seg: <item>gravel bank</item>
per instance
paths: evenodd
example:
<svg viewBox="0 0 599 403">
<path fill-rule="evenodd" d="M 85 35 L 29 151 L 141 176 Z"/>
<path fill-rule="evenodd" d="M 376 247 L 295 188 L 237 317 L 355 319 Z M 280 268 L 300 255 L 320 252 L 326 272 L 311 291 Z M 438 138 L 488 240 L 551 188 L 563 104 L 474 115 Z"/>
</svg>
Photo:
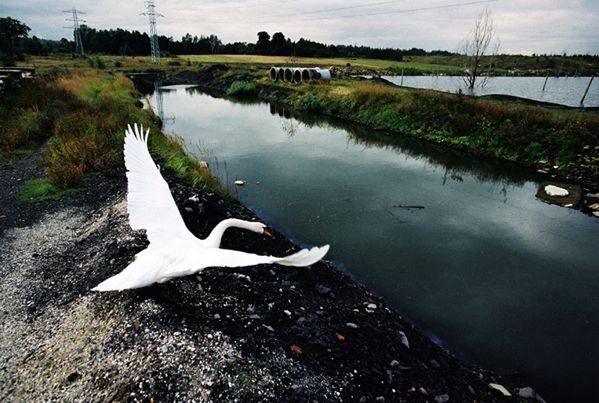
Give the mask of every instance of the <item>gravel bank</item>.
<svg viewBox="0 0 599 403">
<path fill-rule="evenodd" d="M 20 217 L 4 222 L 0 239 L 0 316 L 3 328 L 0 343 L 0 401 L 240 401 L 453 401 L 510 401 L 488 384 L 502 383 L 515 395 L 517 385 L 479 368 L 465 365 L 431 341 L 377 297 L 324 261 L 305 269 L 269 266 L 233 269 L 213 268 L 196 275 L 139 290 L 99 294 L 88 291 L 102 280 L 122 270 L 147 243 L 144 232 L 133 232 L 128 226 L 125 199 L 125 185 L 122 173 L 117 179 L 93 178 L 85 183 L 82 190 L 57 202 L 22 205 L 4 194 L 0 202 L 0 214 L 10 211 Z M 217 222 L 226 217 L 256 218 L 252 211 L 211 194 L 180 185 L 165 173 L 188 226 L 197 236 L 205 236 Z M 224 247 L 280 255 L 299 248 L 274 230 L 272 238 L 232 229 L 223 238 Z M 22 162 L 17 162 L 0 173 L 0 186 L 17 190 L 16 177 L 6 173 Z"/>
</svg>

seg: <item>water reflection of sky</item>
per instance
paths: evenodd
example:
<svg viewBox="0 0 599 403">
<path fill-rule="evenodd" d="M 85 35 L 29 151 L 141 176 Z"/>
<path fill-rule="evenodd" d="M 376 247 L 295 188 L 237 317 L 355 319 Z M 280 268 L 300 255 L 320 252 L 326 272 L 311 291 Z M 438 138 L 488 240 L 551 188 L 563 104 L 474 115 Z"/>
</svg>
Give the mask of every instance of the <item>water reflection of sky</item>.
<svg viewBox="0 0 599 403">
<path fill-rule="evenodd" d="M 582 380 L 599 376 L 597 364 L 599 319 L 599 221 L 575 211 L 543 204 L 534 198 L 538 186 L 534 176 L 510 165 L 482 161 L 438 147 L 406 139 L 396 140 L 394 145 L 383 146 L 375 139 L 385 135 L 342 125 L 286 119 L 270 114 L 268 105 L 233 103 L 179 87 L 175 92 L 164 93 L 165 114 L 177 116 L 166 129 L 175 131 L 188 142 L 188 149 L 200 158 L 206 158 L 221 178 L 244 179 L 247 185 L 236 189 L 240 199 L 270 223 L 301 242 L 312 244 L 331 243 L 330 257 L 342 263 L 349 272 L 384 296 L 394 306 L 441 339 L 452 351 L 485 366 L 524 372 L 527 381 L 545 391 L 548 398 L 572 397 L 570 387 L 575 384 L 582 398 L 592 391 Z M 424 209 L 403 209 L 397 205 L 423 205 Z"/>
<path fill-rule="evenodd" d="M 478 95 L 501 94 L 578 107 L 591 78 L 592 77 L 549 77 L 545 83 L 546 77 L 489 77 L 485 85 L 481 87 L 477 85 L 474 92 Z M 385 76 L 384 78 L 395 84 L 400 85 L 403 81 L 403 86 L 417 88 L 425 88 L 451 92 L 466 91 L 466 87 L 461 77 L 451 76 L 404 76 L 402 81 L 401 76 Z M 584 107 L 599 107 L 599 80 L 595 78 L 585 98 Z M 483 81 L 481 77 L 479 83 Z"/>
</svg>

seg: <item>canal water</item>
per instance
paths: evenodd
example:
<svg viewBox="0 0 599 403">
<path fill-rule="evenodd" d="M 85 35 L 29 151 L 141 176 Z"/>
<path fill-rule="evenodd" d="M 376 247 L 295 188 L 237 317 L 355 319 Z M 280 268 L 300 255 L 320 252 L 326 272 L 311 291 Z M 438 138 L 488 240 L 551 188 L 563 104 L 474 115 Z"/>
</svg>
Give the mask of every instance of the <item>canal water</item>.
<svg viewBox="0 0 599 403">
<path fill-rule="evenodd" d="M 162 104 L 166 131 L 183 137 L 189 152 L 200 159 L 207 160 L 226 186 L 268 223 L 303 245 L 332 245 L 328 256 L 343 270 L 370 287 L 442 345 L 462 359 L 503 373 L 516 374 L 519 384 L 536 388 L 548 401 L 593 401 L 599 372 L 599 220 L 570 209 L 547 205 L 535 199 L 540 177 L 508 163 L 481 160 L 434 145 L 327 120 L 292 117 L 288 111 L 263 103 L 240 103 L 208 96 L 193 87 L 171 86 L 150 97 L 153 105 Z M 232 185 L 235 179 L 247 182 L 242 188 Z"/>
<path fill-rule="evenodd" d="M 474 90 L 474 95 L 489 95 L 496 94 L 507 95 L 570 106 L 578 107 L 591 78 L 592 77 L 549 77 L 545 83 L 546 77 L 489 77 L 487 83 L 482 87 L 477 84 Z M 457 76 L 404 76 L 402 81 L 401 76 L 383 76 L 383 78 L 397 85 L 415 88 L 424 88 L 455 93 L 459 91 L 467 92 L 463 79 Z M 599 78 L 595 78 L 592 82 L 584 102 L 584 107 L 599 107 Z M 480 83 L 484 77 L 479 77 Z"/>
</svg>

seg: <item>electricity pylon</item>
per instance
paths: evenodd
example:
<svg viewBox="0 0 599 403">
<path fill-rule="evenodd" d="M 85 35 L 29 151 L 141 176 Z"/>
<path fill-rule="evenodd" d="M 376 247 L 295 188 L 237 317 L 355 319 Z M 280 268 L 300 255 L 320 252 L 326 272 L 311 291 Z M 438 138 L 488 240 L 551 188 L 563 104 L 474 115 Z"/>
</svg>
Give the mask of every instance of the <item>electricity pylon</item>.
<svg viewBox="0 0 599 403">
<path fill-rule="evenodd" d="M 156 17 L 164 17 L 162 14 L 156 13 L 156 7 L 153 0 L 148 0 L 144 2 L 146 11 L 140 15 L 147 15 L 149 20 L 150 30 L 151 50 L 151 54 L 152 62 L 157 64 L 160 63 L 160 51 L 158 41 L 158 37 L 156 27 Z"/>
<path fill-rule="evenodd" d="M 85 20 L 79 20 L 78 14 L 86 14 L 80 10 L 72 9 L 62 11 L 65 13 L 72 13 L 72 18 L 67 18 L 66 21 L 73 21 L 73 27 L 65 27 L 68 28 L 72 28 L 75 42 L 76 46 L 76 53 L 84 54 L 84 50 L 82 41 L 80 33 L 80 22 L 85 22 Z"/>
</svg>

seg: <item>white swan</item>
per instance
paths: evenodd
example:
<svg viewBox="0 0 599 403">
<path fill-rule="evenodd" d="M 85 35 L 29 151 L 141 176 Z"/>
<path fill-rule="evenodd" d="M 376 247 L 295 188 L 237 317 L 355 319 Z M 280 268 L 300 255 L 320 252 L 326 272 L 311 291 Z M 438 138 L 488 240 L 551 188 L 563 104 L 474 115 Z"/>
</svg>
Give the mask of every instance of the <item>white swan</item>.
<svg viewBox="0 0 599 403">
<path fill-rule="evenodd" d="M 290 266 L 308 266 L 322 259 L 329 249 L 329 245 L 302 250 L 286 257 L 266 256 L 219 248 L 222 236 L 227 228 L 236 227 L 269 235 L 264 224 L 231 218 L 223 220 L 217 225 L 206 239 L 198 239 L 187 229 L 171 194 L 168 185 L 161 175 L 150 155 L 147 146 L 149 130 L 145 134 L 134 124 L 134 131 L 129 124 L 126 132 L 124 151 L 128 182 L 128 192 L 127 199 L 130 225 L 134 230 L 145 229 L 150 243 L 149 247 L 137 254 L 134 260 L 123 271 L 99 284 L 93 291 L 116 291 L 144 287 L 156 282 L 162 283 L 176 277 L 184 276 L 199 272 L 208 267 L 236 267 L 275 263 Z"/>
</svg>

